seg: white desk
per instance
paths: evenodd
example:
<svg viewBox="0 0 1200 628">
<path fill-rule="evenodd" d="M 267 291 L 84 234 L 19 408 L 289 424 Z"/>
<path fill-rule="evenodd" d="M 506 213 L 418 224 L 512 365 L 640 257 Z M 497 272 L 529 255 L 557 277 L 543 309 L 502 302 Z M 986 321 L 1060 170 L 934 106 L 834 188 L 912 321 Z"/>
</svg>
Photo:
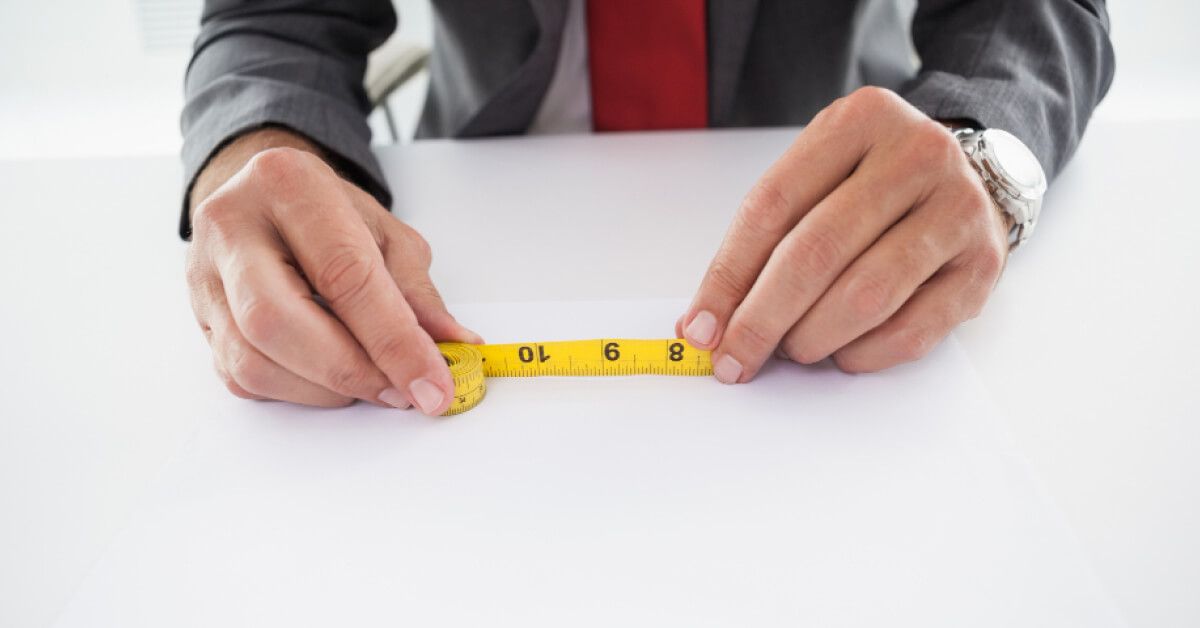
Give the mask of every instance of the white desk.
<svg viewBox="0 0 1200 628">
<path fill-rule="evenodd" d="M 1200 472 L 1200 404 L 1191 392 L 1189 365 L 1200 344 L 1194 324 L 1200 316 L 1200 265 L 1194 248 L 1200 222 L 1190 190 L 1188 148 L 1200 138 L 1200 123 L 1098 125 L 1054 189 L 1036 239 L 1014 259 L 986 314 L 957 332 L 1108 589 L 1132 626 L 1191 626 L 1200 621 L 1200 493 L 1194 483 Z M 182 245 L 171 236 L 177 219 L 179 170 L 172 157 L 115 160 L 0 162 L 6 209 L 0 213 L 0 323 L 6 331 L 0 354 L 0 625 L 37 626 L 51 622 L 161 466 L 188 436 L 201 400 L 225 393 L 210 373 L 207 350 L 191 319 L 182 278 Z M 435 278 L 450 300 L 688 297 L 743 191 L 794 133 L 784 130 L 419 144 L 384 150 L 384 162 L 397 173 L 398 212 L 425 233 L 435 248 Z M 547 237 L 569 229 L 633 250 L 665 235 L 675 255 L 649 269 L 617 254 L 603 260 Z M 462 216 L 472 216 L 479 229 L 455 233 L 464 250 L 499 240 L 508 263 L 476 267 L 468 256 L 446 254 L 448 235 Z M 525 252 L 533 247 L 560 260 L 551 269 Z M 658 228 L 649 235 L 629 230 L 633 224 Z"/>
</svg>

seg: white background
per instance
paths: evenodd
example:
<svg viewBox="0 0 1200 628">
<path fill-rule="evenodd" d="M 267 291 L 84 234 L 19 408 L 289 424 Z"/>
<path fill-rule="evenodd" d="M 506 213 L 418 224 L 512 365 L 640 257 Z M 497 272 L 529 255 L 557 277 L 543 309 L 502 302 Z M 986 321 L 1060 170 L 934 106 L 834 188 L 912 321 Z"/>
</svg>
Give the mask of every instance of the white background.
<svg viewBox="0 0 1200 628">
<path fill-rule="evenodd" d="M 179 147 L 177 120 L 187 46 L 156 45 L 147 51 L 135 0 L 94 0 L 86 2 L 0 0 L 0 160 L 32 161 L 29 171 L 41 186 L 55 186 L 55 169 L 78 173 L 80 163 L 63 159 L 83 156 L 174 155 Z M 56 547 L 27 547 L 15 555 L 0 556 L 0 626 L 44 626 L 72 589 L 58 574 L 81 572 L 79 548 L 94 548 L 113 533 L 145 484 L 138 477 L 184 436 L 166 409 L 162 417 L 124 425 L 69 426 L 89 438 L 71 438 L 63 424 L 27 425 L 0 418 L 0 496 L 0 534 L 62 539 Z M 1196 568 L 1179 557 L 1196 556 L 1195 526 L 1168 516 L 1181 511 L 1172 505 L 1191 499 L 1194 439 L 1162 433 L 1167 423 L 1154 420 L 1155 403 L 1149 399 L 1145 416 L 1130 415 L 1126 426 L 1078 421 L 1017 428 L 1022 444 L 1047 462 L 1068 432 L 1079 439 L 1078 451 L 1064 452 L 1062 463 L 1041 469 L 1060 488 L 1086 486 L 1091 473 L 1094 487 L 1058 494 L 1067 511 L 1087 514 L 1093 520 L 1071 523 L 1095 531 L 1086 541 L 1103 549 L 1100 566 L 1118 589 L 1135 592 L 1120 600 L 1136 626 L 1181 625 L 1196 607 L 1180 595 L 1169 595 L 1179 606 L 1156 605 L 1150 582 L 1180 591 L 1197 590 Z M 1200 5 L 1183 0 L 1134 0 L 1111 5 L 1118 62 L 1117 78 L 1108 100 L 1096 114 L 1100 121 L 1195 118 L 1200 110 L 1200 41 L 1189 33 L 1200 17 Z M 164 205 L 164 224 L 129 224 L 135 238 L 164 238 L 152 247 L 168 262 L 153 273 L 181 275 L 173 257 L 183 248 L 168 235 L 177 207 Z M 156 178 L 133 197 L 168 198 L 178 172 L 159 161 L 113 163 L 112 178 L 128 163 Z M 1169 220 L 1146 216 L 1145 230 L 1168 228 L 1197 233 L 1196 212 L 1145 205 L 1137 210 L 1171 215 Z M 403 33 L 416 42 L 427 38 L 428 13 L 422 3 L 402 1 Z M 1067 269 L 1082 258 L 1049 259 L 1049 247 L 1041 247 L 1044 286 L 1035 291 L 1049 298 L 1055 278 L 1072 277 Z M 988 329 L 1011 333 L 1010 321 L 1036 315 L 1006 310 L 1003 297 L 992 304 L 992 323 L 966 330 L 967 339 Z M 40 454 L 66 442 L 79 446 L 79 466 L 47 475 L 51 465 Z M 1100 296 L 1105 287 L 1099 278 L 1093 284 L 1059 284 L 1076 299 L 1115 306 L 1117 299 Z M 1071 245 L 1072 234 L 1083 234 L 1062 212 L 1043 226 L 1043 237 Z M 1098 537 L 1101 531 L 1157 530 L 1163 533 L 1151 556 L 1137 539 Z M 178 292 L 163 297 L 161 309 L 142 316 L 176 315 L 187 308 L 181 280 Z M 98 205 L 77 194 L 73 203 L 55 202 L 61 221 L 71 221 L 70 212 L 93 212 Z M 1046 327 L 1073 338 L 1088 330 L 1061 316 Z M 1132 261 L 1170 253 L 1149 247 L 1152 236 L 1135 234 L 1140 240 Z M 401 107 L 411 118 L 420 104 L 420 85 L 405 95 Z M 29 473 L 41 473 L 46 494 L 28 495 Z M 87 373 L 64 374 L 60 386 L 70 392 Z M 1194 269 L 1164 268 L 1195 285 Z M 1150 336 L 1154 330 L 1121 329 L 1103 333 Z M 1135 143 L 1102 143 L 1107 152 L 1135 148 Z M 1097 262 L 1103 270 L 1120 272 L 1116 258 Z M 1149 477 L 1175 477 L 1176 481 L 1143 486 Z M 137 381 L 112 395 L 139 394 Z M 1187 325 L 1180 311 L 1158 316 Z M 112 332 L 102 341 L 119 351 L 119 339 Z M 3 205 L 5 213 L 23 211 L 11 198 Z M 94 292 L 99 302 L 104 286 L 74 286 Z M 12 512 L 8 495 L 29 512 Z M 1116 232 L 1123 223 L 1113 219 L 1103 229 Z M 1085 410 L 1102 413 L 1098 403 L 1084 402 Z M 1095 458 L 1072 472 L 1071 461 Z M 1150 127 L 1161 133 L 1172 133 L 1171 124 Z M 1072 219 L 1086 222 L 1090 215 L 1076 210 Z M 1177 381 L 1182 375 L 1163 373 L 1164 383 Z M 1097 162 L 1105 156 L 1094 153 L 1083 161 Z M 1019 399 L 1005 402 L 1019 413 Z M 1044 336 L 1048 353 L 1055 336 Z M 1169 441 L 1171 446 L 1141 446 Z M 1155 158 L 1134 153 L 1129 158 Z"/>
</svg>

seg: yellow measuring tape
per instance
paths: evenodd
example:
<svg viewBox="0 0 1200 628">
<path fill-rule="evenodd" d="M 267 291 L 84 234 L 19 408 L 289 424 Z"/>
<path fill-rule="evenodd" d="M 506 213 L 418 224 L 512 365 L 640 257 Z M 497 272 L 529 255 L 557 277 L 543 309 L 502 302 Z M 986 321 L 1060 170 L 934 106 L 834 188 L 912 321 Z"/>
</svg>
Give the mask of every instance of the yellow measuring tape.
<svg viewBox="0 0 1200 628">
<path fill-rule="evenodd" d="M 589 340 L 481 345 L 458 343 L 437 343 L 449 367 L 455 386 L 455 397 L 444 416 L 459 414 L 477 406 L 486 395 L 486 377 L 590 376 L 638 375 L 645 374 L 696 376 L 712 374 L 710 352 L 695 348 L 682 339 L 596 339 Z"/>
</svg>

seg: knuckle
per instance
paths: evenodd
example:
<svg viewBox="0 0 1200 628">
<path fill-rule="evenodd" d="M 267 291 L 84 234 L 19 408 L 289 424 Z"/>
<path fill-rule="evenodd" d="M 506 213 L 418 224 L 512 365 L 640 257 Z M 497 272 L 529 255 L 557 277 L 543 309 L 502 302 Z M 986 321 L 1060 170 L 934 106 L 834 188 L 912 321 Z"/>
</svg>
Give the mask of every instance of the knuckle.
<svg viewBox="0 0 1200 628">
<path fill-rule="evenodd" d="M 777 339 L 771 336 L 759 321 L 737 320 L 732 323 L 728 335 L 728 344 L 737 347 L 737 355 L 748 356 L 752 355 L 756 356 L 766 355 L 773 350 L 777 343 Z"/>
<path fill-rule="evenodd" d="M 838 270 L 842 256 L 842 243 L 827 227 L 813 227 L 794 239 L 783 248 L 784 262 L 786 267 L 799 270 L 804 276 L 828 276 Z"/>
<path fill-rule="evenodd" d="M 915 325 L 910 325 L 897 332 L 893 339 L 893 345 L 895 352 L 900 359 L 907 362 L 918 360 L 928 354 L 934 347 L 940 339 L 926 327 Z"/>
<path fill-rule="evenodd" d="M 357 246 L 343 245 L 332 251 L 320 265 L 313 277 L 317 291 L 332 304 L 343 305 L 351 303 L 365 293 L 376 271 L 376 264 L 372 256 Z"/>
<path fill-rule="evenodd" d="M 330 368 L 326 376 L 326 387 L 342 396 L 351 397 L 361 397 L 365 395 L 372 395 L 378 391 L 368 389 L 373 380 L 372 373 L 360 364 L 350 364 L 339 364 Z"/>
<path fill-rule="evenodd" d="M 942 228 L 935 226 L 931 228 L 921 230 L 911 235 L 906 242 L 902 244 L 902 257 L 894 263 L 893 269 L 905 276 L 914 276 L 921 274 L 922 268 L 926 262 L 955 252 L 956 248 L 952 243 L 948 243 Z"/>
<path fill-rule="evenodd" d="M 797 343 L 790 333 L 782 339 L 777 347 L 776 356 L 794 362 L 799 362 L 799 355 Z"/>
<path fill-rule="evenodd" d="M 890 283 L 875 273 L 859 273 L 847 289 L 847 304 L 851 313 L 857 320 L 875 322 L 881 321 L 890 314 L 894 288 Z"/>
<path fill-rule="evenodd" d="M 189 302 L 196 320 L 208 340 L 211 342 L 212 329 L 210 320 L 220 287 L 216 281 L 205 281 L 197 284 L 192 284 L 189 293 Z"/>
<path fill-rule="evenodd" d="M 185 266 L 185 277 L 187 285 L 192 289 L 193 294 L 200 293 L 208 296 L 217 280 L 215 271 L 196 250 L 195 245 L 191 245 Z"/>
<path fill-rule="evenodd" d="M 846 98 L 846 102 L 857 110 L 861 114 L 868 114 L 875 113 L 881 110 L 895 107 L 900 99 L 893 91 L 877 86 L 865 86 L 857 89 Z"/>
<path fill-rule="evenodd" d="M 836 99 L 816 114 L 809 123 L 808 127 L 817 128 L 828 126 L 833 127 L 841 126 L 846 114 L 847 104 L 848 97 L 844 96 Z M 804 137 L 806 131 L 801 131 L 800 137 Z"/>
<path fill-rule="evenodd" d="M 963 322 L 973 320 L 982 314 L 986 301 L 986 297 L 971 300 L 964 309 Z"/>
<path fill-rule="evenodd" d="M 1002 273 L 1006 260 L 1006 255 L 1001 247 L 990 245 L 978 253 L 970 264 L 972 284 L 989 290 Z"/>
<path fill-rule="evenodd" d="M 816 354 L 810 350 L 801 349 L 793 354 L 795 355 L 789 354 L 792 359 L 798 363 L 806 365 L 811 365 L 816 364 L 821 361 L 824 357 Z"/>
<path fill-rule="evenodd" d="M 423 279 L 406 286 L 404 290 L 404 296 L 414 308 L 420 306 L 424 307 L 435 306 L 441 309 L 446 309 L 440 293 L 434 284 L 427 277 Z"/>
<path fill-rule="evenodd" d="M 379 365 L 386 371 L 414 358 L 414 344 L 407 338 L 394 334 L 390 334 L 369 345 L 367 349 L 375 363 Z"/>
<path fill-rule="evenodd" d="M 225 367 L 232 381 L 251 394 L 260 395 L 271 387 L 270 374 L 263 359 L 247 347 L 243 346 L 237 346 L 233 350 Z"/>
<path fill-rule="evenodd" d="M 353 397 L 343 396 L 343 398 L 337 399 L 327 403 L 324 407 L 335 408 L 343 408 L 351 406 L 357 403 L 357 399 Z"/>
<path fill-rule="evenodd" d="M 244 337 L 251 343 L 257 346 L 263 346 L 269 344 L 285 318 L 279 308 L 270 301 L 259 299 L 251 300 L 245 307 L 240 309 L 238 320 L 238 326 Z"/>
<path fill-rule="evenodd" d="M 427 240 L 414 230 L 410 229 L 410 237 L 406 245 L 410 254 L 421 267 L 427 269 L 431 266 L 432 260 L 432 249 Z"/>
<path fill-rule="evenodd" d="M 880 117 L 895 118 L 908 104 L 893 91 L 875 86 L 864 86 L 836 100 L 815 116 L 811 125 L 820 127 L 824 126 L 846 130 L 862 128 L 868 125 L 875 126 Z"/>
<path fill-rule="evenodd" d="M 229 391 L 236 396 L 243 398 L 248 398 L 249 393 L 240 387 L 223 367 L 218 356 L 214 353 L 213 365 L 214 371 L 218 378 Z"/>
<path fill-rule="evenodd" d="M 955 204 L 963 214 L 963 219 L 973 226 L 978 226 L 994 219 L 997 210 L 992 200 L 983 188 L 977 177 L 966 179 L 958 190 L 958 195 L 959 202 Z"/>
<path fill-rule="evenodd" d="M 707 272 L 706 283 L 722 296 L 732 299 L 740 299 L 749 289 L 751 282 L 747 275 L 732 266 L 722 254 L 713 260 Z"/>
<path fill-rule="evenodd" d="M 964 215 L 962 219 L 963 231 L 961 242 L 969 245 L 974 242 L 982 242 L 980 247 L 988 250 L 991 255 L 1000 259 L 980 260 L 981 263 L 993 262 L 997 273 L 1002 269 L 1007 248 L 1007 227 L 998 209 L 991 199 L 981 194 L 968 194 L 962 203 Z"/>
<path fill-rule="evenodd" d="M 980 233 L 992 233 L 996 231 L 993 224 L 999 220 L 997 210 L 975 175 L 971 173 L 974 179 L 965 179 L 958 183 L 953 183 L 946 187 L 942 196 L 945 215 L 945 220 L 941 223 L 947 231 L 949 242 L 956 246 L 965 246 L 978 239 Z"/>
<path fill-rule="evenodd" d="M 236 397 L 247 400 L 253 400 L 259 398 L 243 388 L 230 378 L 223 378 L 223 382 L 227 390 Z"/>
<path fill-rule="evenodd" d="M 213 238 L 226 239 L 236 221 L 238 209 L 227 193 L 218 192 L 209 196 L 193 208 L 191 218 L 193 229 L 193 244 Z"/>
<path fill-rule="evenodd" d="M 826 126 L 837 129 L 847 129 L 856 127 L 866 113 L 860 100 L 853 93 L 836 100 L 819 113 L 813 121 L 814 126 Z"/>
<path fill-rule="evenodd" d="M 288 189 L 312 173 L 315 156 L 305 151 L 288 147 L 273 147 L 261 151 L 253 156 L 247 164 L 249 178 L 258 184 L 275 190 Z"/>
<path fill-rule="evenodd" d="M 980 315 L 1003 270 L 1006 258 L 1004 252 L 993 247 L 990 247 L 975 256 L 966 266 L 966 283 L 961 291 L 962 299 L 960 306 L 963 320 L 973 319 Z"/>
<path fill-rule="evenodd" d="M 738 216 L 740 226 L 754 234 L 761 234 L 778 232 L 787 226 L 790 205 L 777 182 L 767 180 L 761 180 L 753 186 L 743 201 Z"/>
<path fill-rule="evenodd" d="M 386 240 L 385 251 L 389 265 L 398 267 L 407 270 L 415 269 L 428 270 L 432 262 L 432 248 L 423 236 L 419 232 L 391 216 L 387 216 L 382 219 L 383 228 L 380 230 L 384 233 Z"/>
<path fill-rule="evenodd" d="M 207 279 L 208 273 L 193 244 L 189 249 L 184 268 L 186 281 L 189 286 L 197 286 Z"/>
<path fill-rule="evenodd" d="M 860 374 L 872 372 L 874 369 L 870 368 L 868 364 L 850 352 L 846 351 L 838 351 L 833 354 L 832 359 L 836 367 L 840 370 L 848 374 Z"/>
<path fill-rule="evenodd" d="M 785 342 L 782 348 L 784 353 L 791 360 L 798 363 L 808 365 L 816 364 L 825 358 L 826 356 L 822 354 L 818 354 L 813 347 L 812 343 L 807 341 L 803 338 L 798 337 Z"/>
<path fill-rule="evenodd" d="M 931 119 L 926 118 L 918 123 L 912 133 L 911 140 L 912 147 L 920 153 L 926 162 L 932 161 L 936 163 L 944 164 L 953 163 L 957 160 L 965 159 L 962 154 L 962 150 L 954 136 L 941 124 Z"/>
</svg>

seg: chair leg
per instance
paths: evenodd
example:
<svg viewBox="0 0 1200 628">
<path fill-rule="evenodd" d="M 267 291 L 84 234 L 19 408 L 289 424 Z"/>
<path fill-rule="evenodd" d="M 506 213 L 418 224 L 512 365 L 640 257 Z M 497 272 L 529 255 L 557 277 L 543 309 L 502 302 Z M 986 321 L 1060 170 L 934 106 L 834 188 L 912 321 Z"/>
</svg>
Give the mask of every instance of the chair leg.
<svg viewBox="0 0 1200 628">
<path fill-rule="evenodd" d="M 390 99 L 385 98 L 380 107 L 382 109 L 391 139 L 393 143 L 400 143 L 400 135 L 390 105 Z"/>
</svg>

